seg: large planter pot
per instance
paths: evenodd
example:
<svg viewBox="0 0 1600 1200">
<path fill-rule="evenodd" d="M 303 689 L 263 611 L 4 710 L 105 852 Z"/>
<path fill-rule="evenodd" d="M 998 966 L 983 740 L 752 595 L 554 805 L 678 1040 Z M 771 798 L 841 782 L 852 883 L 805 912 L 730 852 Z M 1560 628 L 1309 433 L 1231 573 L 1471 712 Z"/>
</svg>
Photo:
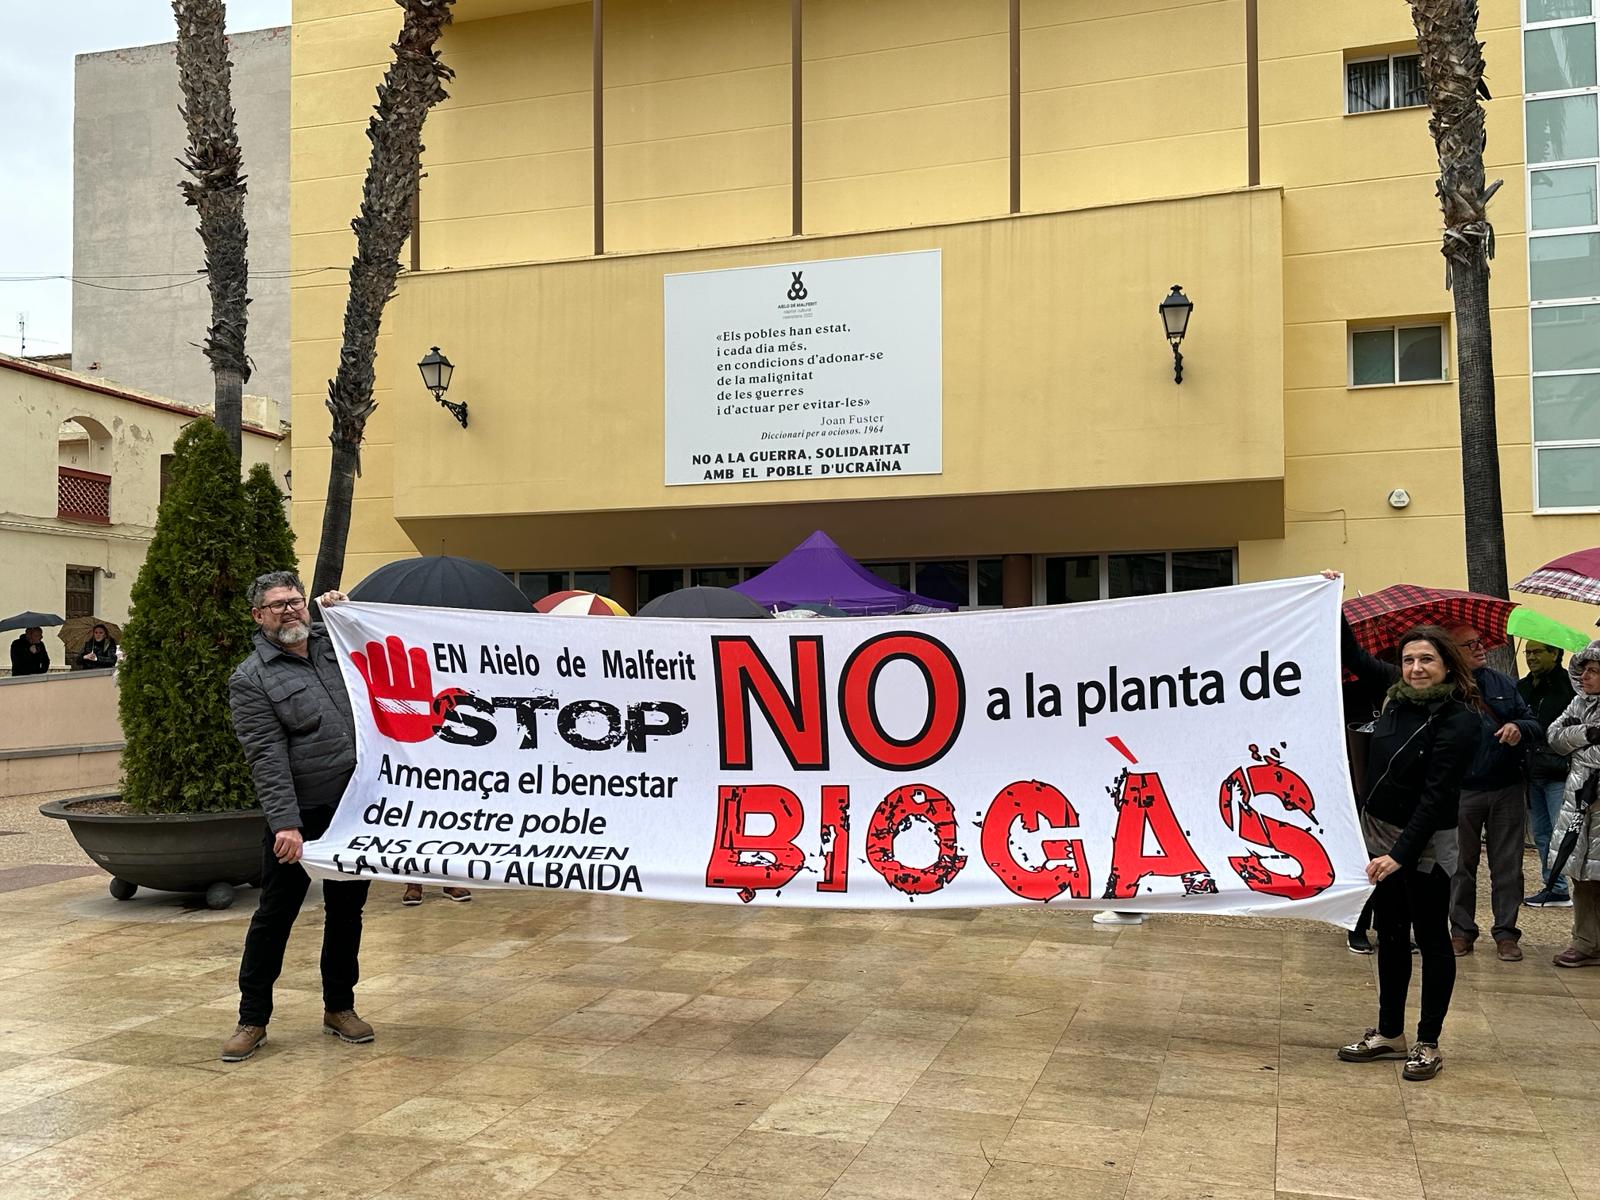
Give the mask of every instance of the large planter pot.
<svg viewBox="0 0 1600 1200">
<path fill-rule="evenodd" d="M 209 908 L 226 908 L 233 902 L 235 886 L 260 883 L 263 858 L 264 817 L 260 809 L 201 814 L 107 814 L 80 811 L 88 803 L 120 798 L 114 794 L 49 802 L 38 809 L 45 816 L 66 821 L 77 842 L 90 858 L 113 876 L 109 891 L 119 900 L 131 899 L 139 886 L 171 892 L 204 892 Z"/>
</svg>

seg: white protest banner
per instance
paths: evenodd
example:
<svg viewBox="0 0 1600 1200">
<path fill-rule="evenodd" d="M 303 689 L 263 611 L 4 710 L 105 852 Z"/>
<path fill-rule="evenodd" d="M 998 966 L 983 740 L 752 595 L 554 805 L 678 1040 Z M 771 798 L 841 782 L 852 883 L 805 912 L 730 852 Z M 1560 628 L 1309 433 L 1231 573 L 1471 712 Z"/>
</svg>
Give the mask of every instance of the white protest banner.
<svg viewBox="0 0 1600 1200">
<path fill-rule="evenodd" d="M 1352 925 L 1370 889 L 1345 758 L 1338 655 L 1339 584 L 1314 578 L 1083 605 L 934 616 L 786 621 L 695 621 L 554 617 L 351 603 L 326 611 L 357 719 L 358 768 L 325 837 L 305 847 L 305 866 L 318 876 L 583 890 L 671 900 L 839 907 L 973 906 L 1048 902 L 1058 907 L 1303 916 Z"/>
</svg>

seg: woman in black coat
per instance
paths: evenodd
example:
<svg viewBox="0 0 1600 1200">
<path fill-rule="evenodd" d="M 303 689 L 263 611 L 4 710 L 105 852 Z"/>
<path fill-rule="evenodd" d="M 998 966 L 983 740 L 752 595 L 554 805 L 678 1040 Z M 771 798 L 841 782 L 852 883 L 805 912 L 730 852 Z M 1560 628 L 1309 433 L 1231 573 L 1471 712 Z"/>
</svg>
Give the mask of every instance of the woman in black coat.
<svg viewBox="0 0 1600 1200">
<path fill-rule="evenodd" d="M 1415 628 L 1400 641 L 1399 667 L 1377 660 L 1361 649 L 1347 624 L 1343 625 L 1343 665 L 1366 685 L 1386 687 L 1386 698 L 1372 733 L 1361 808 L 1361 828 L 1371 857 L 1366 875 L 1373 884 L 1374 923 L 1378 933 L 1379 1026 L 1337 1052 L 1340 1059 L 1353 1063 L 1404 1057 L 1404 1079 L 1430 1080 L 1443 1068 L 1438 1042 L 1453 990 L 1456 968 L 1449 927 L 1450 881 L 1456 865 L 1459 794 L 1483 733 L 1482 704 L 1471 670 L 1448 633 L 1435 625 Z M 1421 952 L 1421 1010 L 1416 1043 L 1408 1050 L 1402 1027 L 1412 967 L 1411 936 Z"/>
<path fill-rule="evenodd" d="M 117 666 L 117 643 L 110 635 L 105 625 L 96 623 L 92 628 L 91 637 L 84 645 L 77 657 L 77 665 L 82 669 L 111 669 Z"/>
</svg>

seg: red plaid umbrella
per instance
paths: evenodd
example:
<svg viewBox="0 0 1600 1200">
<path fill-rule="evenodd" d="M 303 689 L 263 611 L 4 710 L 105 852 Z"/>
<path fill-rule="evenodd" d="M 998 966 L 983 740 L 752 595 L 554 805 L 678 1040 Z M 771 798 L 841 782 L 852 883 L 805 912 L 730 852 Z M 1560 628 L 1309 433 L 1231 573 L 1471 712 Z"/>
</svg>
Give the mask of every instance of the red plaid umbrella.
<svg viewBox="0 0 1600 1200">
<path fill-rule="evenodd" d="M 1403 635 L 1420 624 L 1434 624 L 1449 629 L 1465 625 L 1471 626 L 1480 632 L 1485 650 L 1508 644 L 1507 621 L 1516 605 L 1509 601 L 1472 592 L 1399 584 L 1343 602 L 1343 611 L 1358 641 L 1370 654 L 1381 655 L 1394 649 Z"/>
<path fill-rule="evenodd" d="M 1600 546 L 1563 556 L 1544 565 L 1513 585 L 1513 590 L 1600 605 Z"/>
</svg>

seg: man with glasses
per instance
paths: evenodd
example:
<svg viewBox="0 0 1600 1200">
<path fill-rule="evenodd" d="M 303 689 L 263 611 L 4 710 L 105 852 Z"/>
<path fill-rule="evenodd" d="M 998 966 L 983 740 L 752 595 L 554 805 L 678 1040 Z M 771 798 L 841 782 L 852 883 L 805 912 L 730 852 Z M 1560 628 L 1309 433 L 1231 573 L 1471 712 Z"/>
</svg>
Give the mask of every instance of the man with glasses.
<svg viewBox="0 0 1600 1200">
<path fill-rule="evenodd" d="M 1524 894 L 1523 860 L 1525 816 L 1522 760 L 1526 752 L 1543 744 L 1545 731 L 1510 677 L 1488 667 L 1481 632 L 1465 625 L 1451 631 L 1489 712 L 1485 714 L 1486 730 L 1476 758 L 1462 786 L 1459 809 L 1459 859 L 1451 884 L 1452 946 L 1457 957 L 1472 953 L 1480 930 L 1475 918 L 1478 864 L 1487 840 L 1493 923 L 1492 934 L 1500 961 L 1515 962 L 1523 960 L 1517 916 Z"/>
<path fill-rule="evenodd" d="M 1533 750 L 1528 756 L 1527 787 L 1531 829 L 1539 856 L 1542 882 L 1539 890 L 1525 899 L 1524 904 L 1531 907 L 1570 907 L 1572 903 L 1564 876 L 1548 877 L 1553 828 L 1561 810 L 1570 760 L 1546 746 Z M 1523 649 L 1530 673 L 1518 683 L 1518 690 L 1546 730 L 1562 716 L 1575 694 L 1560 648 L 1529 640 Z"/>
<path fill-rule="evenodd" d="M 253 652 L 235 670 L 229 681 L 231 715 L 267 822 L 260 899 L 246 937 L 239 978 L 241 996 L 238 1027 L 222 1046 L 221 1060 L 235 1063 L 251 1056 L 264 1041 L 272 1010 L 272 989 L 281 971 L 288 938 L 311 882 L 300 862 L 304 841 L 324 834 L 356 764 L 353 716 L 332 642 L 310 619 L 301 581 L 290 572 L 272 572 L 255 579 L 248 592 L 257 629 Z M 373 1042 L 375 1032 L 353 1009 L 367 881 L 326 881 L 323 885 L 325 917 L 321 965 L 325 1032 L 351 1044 Z M 319 598 L 328 604 L 345 599 L 339 592 Z"/>
</svg>

